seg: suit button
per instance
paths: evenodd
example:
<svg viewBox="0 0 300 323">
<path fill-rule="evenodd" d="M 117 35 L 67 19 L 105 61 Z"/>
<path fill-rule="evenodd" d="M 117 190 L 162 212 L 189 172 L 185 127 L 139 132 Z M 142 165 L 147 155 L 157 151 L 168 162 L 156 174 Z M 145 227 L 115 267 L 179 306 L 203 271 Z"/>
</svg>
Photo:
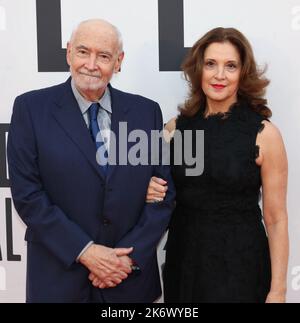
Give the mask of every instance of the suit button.
<svg viewBox="0 0 300 323">
<path fill-rule="evenodd" d="M 103 225 L 106 226 L 110 225 L 111 223 L 111 222 L 108 218 L 104 218 L 103 221 Z"/>
</svg>

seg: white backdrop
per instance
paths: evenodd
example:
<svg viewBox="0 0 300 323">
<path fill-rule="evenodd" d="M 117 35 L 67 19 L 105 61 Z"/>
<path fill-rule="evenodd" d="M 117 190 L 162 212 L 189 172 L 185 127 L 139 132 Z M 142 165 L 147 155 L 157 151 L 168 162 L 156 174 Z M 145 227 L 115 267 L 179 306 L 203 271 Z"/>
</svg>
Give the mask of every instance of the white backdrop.
<svg viewBox="0 0 300 323">
<path fill-rule="evenodd" d="M 268 67 L 267 75 L 272 81 L 267 94 L 273 114 L 272 120 L 280 129 L 284 138 L 289 158 L 289 184 L 288 201 L 291 250 L 288 278 L 288 302 L 300 302 L 300 227 L 299 208 L 300 152 L 299 148 L 300 120 L 300 0 L 255 0 L 246 2 L 237 0 L 212 0 L 208 1 L 184 0 L 184 46 L 189 47 L 208 30 L 216 26 L 235 27 L 244 32 L 253 45 L 259 66 L 267 63 Z M 177 104 L 183 101 L 186 93 L 186 87 L 180 72 L 159 72 L 158 0 L 84 0 L 61 0 L 62 46 L 64 48 L 73 27 L 81 20 L 91 18 L 103 18 L 117 25 L 123 34 L 125 53 L 125 59 L 122 71 L 112 82 L 115 87 L 152 98 L 160 103 L 166 121 L 176 114 Z M 38 72 L 37 59 L 37 41 L 36 0 L 0 0 L 0 39 L 1 43 L 0 62 L 0 125 L 10 123 L 13 100 L 17 95 L 26 91 L 64 82 L 68 76 L 68 72 Z M 24 302 L 25 296 L 26 247 L 24 240 L 24 226 L 12 209 L 12 236 L 9 221 L 9 206 L 10 190 L 6 187 L 0 187 L 0 302 Z M 165 254 L 159 247 L 159 259 L 162 264 Z"/>
</svg>

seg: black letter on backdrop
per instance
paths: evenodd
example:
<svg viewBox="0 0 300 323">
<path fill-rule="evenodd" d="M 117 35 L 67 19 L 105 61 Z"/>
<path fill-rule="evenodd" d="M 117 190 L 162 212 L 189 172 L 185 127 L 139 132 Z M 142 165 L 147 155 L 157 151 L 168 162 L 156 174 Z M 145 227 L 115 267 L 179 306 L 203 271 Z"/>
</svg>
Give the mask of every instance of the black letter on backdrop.
<svg viewBox="0 0 300 323">
<path fill-rule="evenodd" d="M 0 124 L 0 187 L 8 187 L 10 186 L 9 183 L 7 171 L 6 162 L 6 132 L 7 134 L 9 128 L 9 124 Z"/>
<path fill-rule="evenodd" d="M 184 12 L 183 5 L 183 0 L 159 0 L 158 4 L 159 14 L 159 71 L 180 71 L 180 65 L 188 50 L 189 49 L 184 47 L 184 20 L 183 16 Z"/>
<path fill-rule="evenodd" d="M 5 199 L 6 203 L 6 222 L 7 242 L 7 260 L 10 261 L 21 261 L 21 256 L 19 255 L 15 255 L 13 252 L 13 234 L 12 215 L 12 203 L 10 198 L 7 198 Z"/>
<path fill-rule="evenodd" d="M 62 49 L 61 20 L 61 0 L 36 0 L 37 29 L 38 64 L 38 72 L 63 72 L 69 70 L 66 60 L 66 49 Z"/>
</svg>

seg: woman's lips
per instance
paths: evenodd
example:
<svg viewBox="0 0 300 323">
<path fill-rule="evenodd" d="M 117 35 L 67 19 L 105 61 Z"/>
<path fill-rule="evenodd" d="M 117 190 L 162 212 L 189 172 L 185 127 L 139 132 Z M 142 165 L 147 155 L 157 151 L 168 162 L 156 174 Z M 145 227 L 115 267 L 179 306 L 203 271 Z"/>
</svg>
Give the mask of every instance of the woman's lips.
<svg viewBox="0 0 300 323">
<path fill-rule="evenodd" d="M 216 89 L 220 89 L 218 90 L 223 89 L 227 86 L 220 84 L 212 84 L 212 87 Z"/>
</svg>

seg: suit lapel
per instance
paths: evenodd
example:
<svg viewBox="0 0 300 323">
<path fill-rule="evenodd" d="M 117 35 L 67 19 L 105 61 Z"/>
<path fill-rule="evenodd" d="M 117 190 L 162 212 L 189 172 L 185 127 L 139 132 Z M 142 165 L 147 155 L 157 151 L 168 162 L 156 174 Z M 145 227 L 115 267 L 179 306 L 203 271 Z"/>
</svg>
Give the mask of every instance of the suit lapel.
<svg viewBox="0 0 300 323">
<path fill-rule="evenodd" d="M 115 89 L 110 85 L 109 86 L 112 103 L 112 111 L 111 130 L 114 135 L 115 135 L 116 143 L 116 152 L 115 150 L 116 160 L 118 164 L 119 156 L 119 123 L 122 122 L 128 122 L 127 115 L 126 115 L 128 111 L 129 107 L 128 103 L 125 99 L 121 92 Z M 112 175 L 116 168 L 116 165 L 110 165 L 108 167 L 107 176 L 107 180 L 108 182 Z M 112 142 L 111 140 L 110 147 L 113 148 Z M 128 153 L 128 149 L 127 152 L 125 153 Z"/>
<path fill-rule="evenodd" d="M 92 140 L 89 132 L 76 100 L 74 96 L 71 88 L 70 79 L 64 84 L 65 88 L 64 93 L 56 102 L 57 105 L 55 109 L 52 110 L 54 117 L 67 134 L 78 147 L 85 156 L 89 162 L 91 166 L 95 169 L 99 176 L 104 180 L 105 176 L 102 172 L 101 167 L 97 164 L 96 159 L 96 149 L 95 145 Z"/>
</svg>

